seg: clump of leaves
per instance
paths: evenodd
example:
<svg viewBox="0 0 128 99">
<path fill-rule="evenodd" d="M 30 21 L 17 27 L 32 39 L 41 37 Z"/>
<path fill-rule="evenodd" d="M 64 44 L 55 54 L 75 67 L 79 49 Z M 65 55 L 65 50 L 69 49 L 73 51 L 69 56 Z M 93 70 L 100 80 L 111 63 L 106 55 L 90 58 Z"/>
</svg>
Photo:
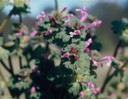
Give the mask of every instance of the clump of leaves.
<svg viewBox="0 0 128 99">
<path fill-rule="evenodd" d="M 126 42 L 127 44 L 128 40 L 128 19 L 126 18 L 122 18 L 122 20 L 117 20 L 112 22 L 113 27 L 112 28 L 114 33 L 118 35 L 122 41 Z"/>
</svg>

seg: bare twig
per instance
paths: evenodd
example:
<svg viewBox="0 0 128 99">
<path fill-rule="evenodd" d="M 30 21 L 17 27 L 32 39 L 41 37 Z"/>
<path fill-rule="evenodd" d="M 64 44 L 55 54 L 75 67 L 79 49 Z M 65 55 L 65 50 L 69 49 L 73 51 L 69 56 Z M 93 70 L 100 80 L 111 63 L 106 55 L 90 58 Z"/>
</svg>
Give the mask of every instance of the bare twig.
<svg viewBox="0 0 128 99">
<path fill-rule="evenodd" d="M 106 77 L 104 81 L 103 86 L 101 88 L 101 93 L 103 93 L 108 82 L 108 78 L 112 70 L 112 66 L 111 65 L 106 75 Z M 120 40 L 117 45 L 114 51 L 113 57 L 116 57 L 118 53 L 118 50 L 121 44 L 121 40 Z M 110 78 L 109 77 L 109 79 L 110 79 Z"/>
</svg>

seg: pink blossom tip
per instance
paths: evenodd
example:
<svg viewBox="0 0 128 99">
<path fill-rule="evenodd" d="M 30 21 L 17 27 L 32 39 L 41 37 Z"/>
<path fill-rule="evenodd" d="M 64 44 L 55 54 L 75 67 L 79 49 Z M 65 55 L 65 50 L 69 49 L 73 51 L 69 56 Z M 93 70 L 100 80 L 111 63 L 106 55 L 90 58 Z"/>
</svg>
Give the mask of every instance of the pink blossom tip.
<svg viewBox="0 0 128 99">
<path fill-rule="evenodd" d="M 31 93 L 35 93 L 36 89 L 33 85 L 30 90 Z"/>
</svg>

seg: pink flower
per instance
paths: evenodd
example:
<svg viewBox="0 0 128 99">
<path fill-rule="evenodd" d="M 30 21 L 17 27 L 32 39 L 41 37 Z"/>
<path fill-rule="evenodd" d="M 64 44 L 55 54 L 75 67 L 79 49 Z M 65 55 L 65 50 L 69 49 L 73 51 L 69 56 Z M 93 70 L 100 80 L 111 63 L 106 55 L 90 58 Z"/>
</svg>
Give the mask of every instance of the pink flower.
<svg viewBox="0 0 128 99">
<path fill-rule="evenodd" d="M 35 93 L 36 89 L 33 85 L 30 90 L 31 93 Z"/>
<path fill-rule="evenodd" d="M 78 60 L 79 58 L 79 56 L 75 56 L 75 60 Z"/>
<path fill-rule="evenodd" d="M 66 16 L 62 18 L 66 18 L 65 24 L 66 26 L 70 26 L 70 22 L 71 18 L 75 15 L 71 14 L 69 14 Z"/>
<path fill-rule="evenodd" d="M 96 88 L 92 82 L 82 82 L 85 84 L 90 88 L 88 89 L 91 89 L 93 94 L 97 94 L 100 90 L 97 86 Z"/>
<path fill-rule="evenodd" d="M 53 33 L 54 32 L 50 29 L 46 31 L 45 35 L 49 35 Z"/>
<path fill-rule="evenodd" d="M 84 43 L 84 47 L 83 50 L 87 50 L 85 49 L 92 43 L 92 39 L 90 38 Z"/>
<path fill-rule="evenodd" d="M 95 60 L 92 60 L 93 65 L 92 63 L 93 66 L 97 66 L 97 67 L 101 66 L 101 63 Z"/>
<path fill-rule="evenodd" d="M 46 16 L 45 12 L 43 10 L 40 15 L 37 16 L 37 20 L 40 21 L 44 21 L 44 20 Z"/>
<path fill-rule="evenodd" d="M 33 31 L 29 36 L 30 39 L 34 37 L 37 33 L 37 31 Z"/>
<path fill-rule="evenodd" d="M 26 31 L 24 29 L 20 29 L 19 33 L 16 33 L 16 36 L 20 36 L 24 35 Z"/>
<path fill-rule="evenodd" d="M 86 47 L 85 51 L 90 57 L 90 50 L 91 49 L 87 48 Z"/>
<path fill-rule="evenodd" d="M 84 22 L 87 18 L 88 17 L 88 13 L 86 11 L 86 7 L 81 8 L 83 9 L 76 9 L 76 11 L 80 12 L 79 18 L 80 22 Z"/>
<path fill-rule="evenodd" d="M 84 27 L 86 28 L 90 28 L 94 27 L 98 28 L 102 22 L 101 20 L 95 20 L 93 23 L 89 24 L 86 26 Z"/>
<path fill-rule="evenodd" d="M 72 37 L 76 35 L 80 35 L 81 33 L 81 31 L 80 30 L 76 30 L 73 32 L 68 33 L 70 34 L 70 37 Z"/>
<path fill-rule="evenodd" d="M 80 29 L 84 29 L 86 27 L 84 26 L 80 26 L 79 30 Z"/>
<path fill-rule="evenodd" d="M 94 88 L 94 84 L 91 82 L 86 82 L 87 86 L 90 88 Z"/>
<path fill-rule="evenodd" d="M 93 88 L 92 91 L 93 89 L 93 94 L 95 94 L 99 93 L 100 89 L 101 88 L 96 87 L 98 88 Z"/>
<path fill-rule="evenodd" d="M 79 94 L 80 97 L 83 98 L 84 98 L 84 94 L 85 95 L 83 91 L 82 90 Z"/>
<path fill-rule="evenodd" d="M 71 14 L 69 14 L 66 16 L 62 18 L 67 18 L 65 19 L 69 20 L 75 15 Z"/>
<path fill-rule="evenodd" d="M 70 21 L 68 20 L 66 20 L 65 23 L 66 26 L 70 26 Z"/>
<path fill-rule="evenodd" d="M 61 10 L 60 14 L 64 12 L 67 8 L 68 7 L 65 7 Z"/>
<path fill-rule="evenodd" d="M 73 48 L 72 46 L 70 49 L 71 52 L 74 52 L 75 50 L 74 46 Z"/>
<path fill-rule="evenodd" d="M 67 51 L 62 57 L 62 58 L 66 58 L 69 59 L 70 55 L 69 51 L 68 53 Z"/>
<path fill-rule="evenodd" d="M 48 16 L 49 20 L 52 20 L 53 17 L 50 15 Z"/>
<path fill-rule="evenodd" d="M 51 26 L 55 27 L 53 26 L 55 26 L 55 22 L 53 20 L 51 23 Z"/>
<path fill-rule="evenodd" d="M 37 31 L 33 31 L 29 36 L 27 40 L 28 41 L 34 37 L 37 33 Z"/>
<path fill-rule="evenodd" d="M 103 65 L 110 66 L 112 61 L 114 60 L 114 57 L 110 56 L 106 56 L 102 58 L 103 64 Z"/>
</svg>

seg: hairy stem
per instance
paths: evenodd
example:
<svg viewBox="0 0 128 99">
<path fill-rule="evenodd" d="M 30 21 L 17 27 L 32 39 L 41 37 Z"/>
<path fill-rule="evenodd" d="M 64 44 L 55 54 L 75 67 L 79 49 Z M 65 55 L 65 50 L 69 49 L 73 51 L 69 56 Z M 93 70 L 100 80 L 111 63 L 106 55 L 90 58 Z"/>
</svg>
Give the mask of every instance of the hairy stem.
<svg viewBox="0 0 128 99">
<path fill-rule="evenodd" d="M 101 88 L 101 93 L 103 93 L 105 89 L 105 88 L 109 81 L 108 82 L 108 77 L 110 80 L 109 75 L 110 74 L 112 70 L 112 66 L 111 65 L 106 75 L 106 77 L 103 84 Z M 114 51 L 113 56 L 113 57 L 117 58 L 116 57 L 118 53 L 118 50 L 121 45 L 121 41 L 120 39 Z M 113 73 L 113 75 L 114 75 L 114 74 Z"/>
</svg>

